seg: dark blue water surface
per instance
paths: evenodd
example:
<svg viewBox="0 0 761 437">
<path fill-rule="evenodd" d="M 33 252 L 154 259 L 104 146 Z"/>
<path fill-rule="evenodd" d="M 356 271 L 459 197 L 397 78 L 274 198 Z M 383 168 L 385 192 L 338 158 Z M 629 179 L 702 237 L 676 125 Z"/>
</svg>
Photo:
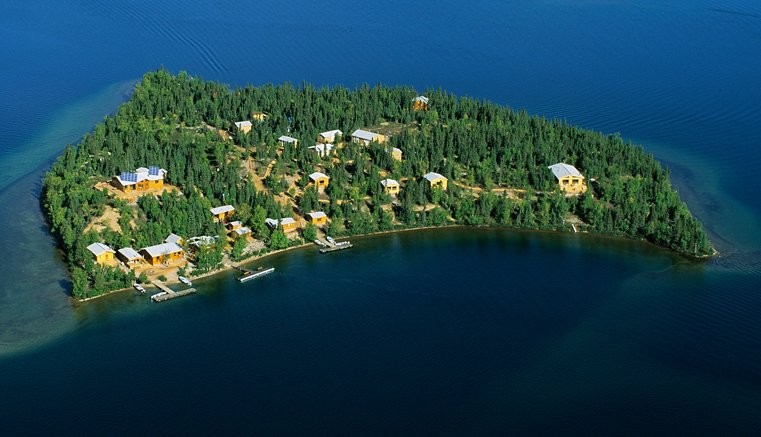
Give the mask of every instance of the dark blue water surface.
<svg viewBox="0 0 761 437">
<path fill-rule="evenodd" d="M 103 435 L 125 433 L 471 434 L 540 433 L 567 434 L 757 434 L 761 429 L 761 211 L 756 182 L 761 157 L 761 5 L 742 0 L 620 1 L 521 0 L 508 2 L 392 1 L 365 4 L 346 1 L 41 1 L 0 4 L 0 218 L 0 247 L 6 255 L 0 268 L 0 431 L 3 435 L 51 433 Z M 199 282 L 197 295 L 159 305 L 128 291 L 83 304 L 68 298 L 67 274 L 38 210 L 39 179 L 52 158 L 125 100 L 142 73 L 162 66 L 234 85 L 291 82 L 355 85 L 365 83 L 410 84 L 421 90 L 439 87 L 623 136 L 641 145 L 668 166 L 681 195 L 705 225 L 722 256 L 705 263 L 690 262 L 643 244 L 580 235 L 527 233 L 498 230 L 447 229 L 359 239 L 351 251 L 320 257 L 311 248 L 277 255 L 265 262 L 277 266 L 276 274 L 241 286 L 230 273 Z"/>
</svg>

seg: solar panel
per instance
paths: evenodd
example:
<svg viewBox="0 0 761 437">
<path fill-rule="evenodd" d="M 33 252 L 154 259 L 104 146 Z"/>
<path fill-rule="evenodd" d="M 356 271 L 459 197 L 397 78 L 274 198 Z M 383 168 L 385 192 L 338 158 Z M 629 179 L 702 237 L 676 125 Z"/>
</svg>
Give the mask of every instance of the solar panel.
<svg viewBox="0 0 761 437">
<path fill-rule="evenodd" d="M 159 174 L 159 167 L 157 166 L 150 166 L 149 169 L 149 175 L 154 176 L 158 176 Z"/>
</svg>

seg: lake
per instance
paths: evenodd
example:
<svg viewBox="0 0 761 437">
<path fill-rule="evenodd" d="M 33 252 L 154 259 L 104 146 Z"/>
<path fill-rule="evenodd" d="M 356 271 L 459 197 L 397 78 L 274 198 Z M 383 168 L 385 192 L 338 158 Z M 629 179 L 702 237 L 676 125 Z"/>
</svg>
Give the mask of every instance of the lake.
<svg viewBox="0 0 761 437">
<path fill-rule="evenodd" d="M 39 0 L 33 3 L 5 2 L 0 8 L 0 121 L 0 229 L 0 245 L 6 254 L 0 272 L 0 429 L 3 434 L 265 433 L 300 434 L 666 434 L 756 434 L 761 427 L 761 211 L 754 177 L 761 157 L 761 5 L 740 0 L 626 1 L 401 2 L 358 4 L 344 0 L 322 2 L 70 1 Z M 364 83 L 409 84 L 421 91 L 438 87 L 606 132 L 619 132 L 666 164 L 681 195 L 704 224 L 721 256 L 704 263 L 691 262 L 645 244 L 586 235 L 455 228 L 356 239 L 354 249 L 324 256 L 309 248 L 276 255 L 265 262 L 278 268 L 274 274 L 242 285 L 228 272 L 197 283 L 199 294 L 160 305 L 131 291 L 84 303 L 72 302 L 65 268 L 39 210 L 40 178 L 53 158 L 125 101 L 142 73 L 162 66 L 238 86 L 279 82 L 356 85 Z"/>
</svg>

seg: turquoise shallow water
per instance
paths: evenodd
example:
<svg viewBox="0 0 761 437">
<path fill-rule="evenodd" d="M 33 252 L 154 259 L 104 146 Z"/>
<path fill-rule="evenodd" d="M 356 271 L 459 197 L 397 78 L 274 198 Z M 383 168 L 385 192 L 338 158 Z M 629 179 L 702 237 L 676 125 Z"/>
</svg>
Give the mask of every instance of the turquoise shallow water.
<svg viewBox="0 0 761 437">
<path fill-rule="evenodd" d="M 19 433 L 238 432 L 242 430 L 293 433 L 494 433 L 515 432 L 598 433 L 755 433 L 761 424 L 761 298 L 756 290 L 761 286 L 761 205 L 749 178 L 761 164 L 761 26 L 761 8 L 740 0 L 580 2 L 395 2 L 360 6 L 344 1 L 241 4 L 237 2 L 43 2 L 0 5 L 0 64 L 0 198 L 0 246 L 7 255 L 0 265 L 0 431 Z M 118 106 L 142 72 L 162 66 L 233 84 L 307 81 L 319 84 L 402 83 L 472 95 L 634 139 L 670 167 L 678 190 L 705 224 L 723 256 L 706 263 L 691 263 L 646 245 L 587 236 L 484 230 L 439 230 L 360 239 L 352 251 L 322 257 L 307 249 L 272 257 L 276 275 L 242 286 L 228 273 L 200 282 L 198 295 L 158 306 L 129 291 L 80 305 L 69 300 L 65 271 L 38 210 L 39 179 L 54 155 Z M 151 414 L 161 407 L 173 411 L 170 419 Z"/>
</svg>

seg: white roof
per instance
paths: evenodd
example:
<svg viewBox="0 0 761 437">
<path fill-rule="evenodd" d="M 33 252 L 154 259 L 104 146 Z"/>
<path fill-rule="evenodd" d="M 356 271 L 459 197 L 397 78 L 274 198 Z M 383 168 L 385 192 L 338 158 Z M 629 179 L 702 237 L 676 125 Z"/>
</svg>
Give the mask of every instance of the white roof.
<svg viewBox="0 0 761 437">
<path fill-rule="evenodd" d="M 401 154 L 402 152 L 402 150 L 398 148 L 394 147 L 392 147 L 391 150 L 393 152 L 397 152 Z"/>
<path fill-rule="evenodd" d="M 366 131 L 361 129 L 357 129 L 351 136 L 355 138 L 358 138 L 363 140 L 372 141 L 380 134 L 368 131 Z"/>
<path fill-rule="evenodd" d="M 298 141 L 297 139 L 289 136 L 283 135 L 278 138 L 279 141 L 290 143 L 294 143 Z"/>
<path fill-rule="evenodd" d="M 232 232 L 234 232 L 239 235 L 244 235 L 250 233 L 251 233 L 251 229 L 247 227 L 243 227 L 236 229 Z"/>
<path fill-rule="evenodd" d="M 279 221 L 281 225 L 285 225 L 295 223 L 295 220 L 291 217 L 287 217 L 279 220 Z M 276 219 L 268 218 L 265 220 L 265 224 L 269 226 L 275 228 L 278 224 L 278 220 Z"/>
<path fill-rule="evenodd" d="M 250 127 L 252 126 L 252 122 L 250 120 L 247 120 L 243 121 L 239 121 L 234 123 L 237 128 L 239 129 L 243 127 Z"/>
<path fill-rule="evenodd" d="M 152 257 L 162 256 L 180 251 L 182 251 L 181 247 L 175 243 L 162 243 L 157 245 L 151 246 L 141 249 L 145 251 Z"/>
<path fill-rule="evenodd" d="M 421 95 L 414 98 L 413 101 L 419 101 L 426 104 L 429 102 L 429 98 L 426 97 Z"/>
<path fill-rule="evenodd" d="M 228 212 L 234 211 L 236 209 L 231 205 L 224 205 L 219 207 L 211 208 L 210 210 L 213 215 L 217 215 Z"/>
<path fill-rule="evenodd" d="M 316 212 L 309 212 L 308 215 L 313 219 L 321 218 L 323 217 L 327 217 L 326 213 L 322 211 L 318 211 Z"/>
<path fill-rule="evenodd" d="M 125 248 L 121 248 L 118 250 L 119 254 L 120 254 L 129 260 L 138 259 L 142 259 L 143 257 L 136 251 L 132 248 L 131 247 L 127 247 Z"/>
<path fill-rule="evenodd" d="M 323 138 L 333 137 L 337 134 L 342 134 L 344 133 L 340 130 L 337 129 L 333 130 L 327 131 L 320 133 L 320 136 L 325 137 Z"/>
<path fill-rule="evenodd" d="M 116 177 L 123 186 L 133 185 L 144 180 L 159 180 L 163 179 L 167 172 L 166 170 L 153 165 L 151 168 L 139 167 L 133 172 L 124 172 L 117 176 Z"/>
<path fill-rule="evenodd" d="M 96 256 L 98 256 L 106 252 L 115 253 L 114 250 L 105 244 L 97 242 L 91 244 L 86 248 Z"/>
<path fill-rule="evenodd" d="M 175 243 L 179 244 L 179 241 L 182 240 L 182 237 L 173 233 L 170 233 L 168 237 L 164 240 L 167 243 Z"/>
<path fill-rule="evenodd" d="M 584 178 L 581 174 L 573 165 L 562 163 L 558 163 L 548 167 L 553 173 L 558 180 L 564 177 L 571 176 L 579 177 Z"/>
<path fill-rule="evenodd" d="M 445 177 L 438 173 L 434 172 L 430 172 L 426 174 L 423 177 L 429 181 L 432 182 L 438 179 L 446 179 Z"/>
<path fill-rule="evenodd" d="M 314 180 L 315 181 L 319 179 L 324 178 L 331 179 L 327 175 L 321 172 L 315 172 L 309 175 L 310 179 Z"/>
<path fill-rule="evenodd" d="M 230 226 L 238 226 L 242 225 L 242 222 L 240 221 L 233 221 L 227 224 Z"/>
<path fill-rule="evenodd" d="M 381 181 L 381 183 L 384 187 L 395 186 L 399 186 L 399 182 L 393 179 L 385 179 Z"/>
<path fill-rule="evenodd" d="M 321 155 L 323 155 L 330 152 L 334 147 L 334 145 L 329 143 L 325 144 L 321 143 L 318 143 L 314 146 L 307 147 L 310 149 L 314 149 Z"/>
</svg>

